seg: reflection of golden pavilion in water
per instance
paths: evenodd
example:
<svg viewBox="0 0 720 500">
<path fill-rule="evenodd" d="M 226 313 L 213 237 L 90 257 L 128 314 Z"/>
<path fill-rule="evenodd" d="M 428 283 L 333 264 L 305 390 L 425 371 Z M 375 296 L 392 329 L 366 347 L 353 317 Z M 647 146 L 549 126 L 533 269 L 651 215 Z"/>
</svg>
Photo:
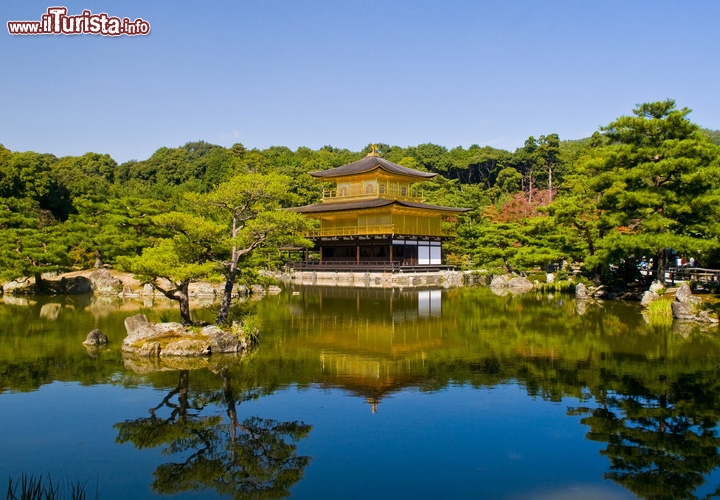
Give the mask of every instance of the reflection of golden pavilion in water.
<svg viewBox="0 0 720 500">
<path fill-rule="evenodd" d="M 304 294 L 298 299 L 304 302 L 293 305 L 293 325 L 297 332 L 298 349 L 318 350 L 322 369 L 321 384 L 343 388 L 365 397 L 374 413 L 381 398 L 406 386 L 415 386 L 427 380 L 424 369 L 426 352 L 445 347 L 441 318 L 441 290 L 418 290 L 411 291 L 364 289 L 333 289 L 329 291 L 318 287 L 316 292 Z"/>
</svg>

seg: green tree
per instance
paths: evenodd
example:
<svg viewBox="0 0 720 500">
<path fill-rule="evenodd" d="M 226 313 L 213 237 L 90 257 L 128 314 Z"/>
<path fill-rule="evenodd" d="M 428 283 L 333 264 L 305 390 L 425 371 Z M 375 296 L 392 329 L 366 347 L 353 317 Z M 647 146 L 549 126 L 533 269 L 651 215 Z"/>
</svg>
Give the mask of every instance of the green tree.
<svg viewBox="0 0 720 500">
<path fill-rule="evenodd" d="M 486 189 L 490 189 L 495 185 L 496 179 L 498 174 L 510 160 L 511 154 L 504 150 L 493 148 L 489 146 L 481 147 L 477 144 L 473 144 L 466 150 L 461 147 L 454 148 L 449 151 L 449 156 L 452 166 L 448 175 L 451 178 L 456 178 L 463 184 L 478 184 Z"/>
<path fill-rule="evenodd" d="M 707 134 L 713 143 L 717 145 L 720 145 L 720 130 L 715 130 L 703 129 L 703 132 Z"/>
<path fill-rule="evenodd" d="M 526 193 L 528 203 L 532 203 L 532 198 L 533 190 L 536 189 L 536 178 L 538 171 L 536 157 L 536 151 L 538 147 L 538 143 L 534 136 L 530 136 L 525 142 L 523 147 L 516 150 L 512 160 L 513 166 L 521 175 L 521 190 Z"/>
<path fill-rule="evenodd" d="M 307 219 L 300 214 L 280 209 L 292 202 L 293 198 L 287 187 L 291 181 L 288 177 L 276 174 L 250 174 L 236 176 L 205 195 L 188 195 L 188 200 L 194 211 L 200 211 L 213 220 L 224 231 L 215 244 L 216 255 L 221 256 L 221 270 L 226 279 L 221 307 L 217 319 L 218 325 L 227 322 L 234 287 L 240 266 L 241 259 L 246 258 L 256 250 L 263 247 L 277 247 L 283 245 L 310 246 L 310 242 L 298 235 L 309 226 Z"/>
<path fill-rule="evenodd" d="M 112 265 L 119 256 L 139 256 L 143 249 L 150 246 L 159 238 L 168 236 L 168 231 L 153 223 L 152 217 L 168 210 L 168 203 L 134 197 L 126 197 L 95 201 L 85 198 L 74 199 L 76 213 L 71 215 L 64 225 L 70 248 L 70 254 L 76 265 L 99 267 L 108 264 Z"/>
<path fill-rule="evenodd" d="M 82 197 L 98 201 L 107 199 L 110 195 L 110 190 L 114 180 L 114 175 L 118 165 L 108 154 L 89 153 L 79 157 L 70 156 L 61 158 L 55 163 L 51 165 L 53 175 L 58 185 L 66 189 L 69 195 L 73 200 Z"/>
<path fill-rule="evenodd" d="M 495 203 L 501 202 L 503 199 L 507 199 L 511 195 L 521 191 L 521 187 L 523 178 L 522 174 L 512 167 L 504 167 L 498 173 L 495 185 L 489 190 L 491 199 Z"/>
<path fill-rule="evenodd" d="M 186 192 L 182 202 L 182 210 L 155 216 L 152 221 L 171 235 L 159 240 L 155 246 L 144 249 L 140 257 L 118 257 L 119 265 L 137 274 L 140 278 L 171 299 L 179 302 L 182 323 L 191 324 L 188 289 L 190 284 L 213 275 L 224 276 L 226 281 L 217 324 L 227 323 L 234 287 L 241 262 L 260 248 L 276 248 L 283 245 L 310 245 L 309 241 L 299 236 L 307 227 L 308 221 L 302 215 L 282 209 L 284 204 L 289 204 L 294 197 L 287 189 L 290 178 L 275 174 L 246 174 L 233 177 L 210 192 L 203 194 Z"/>
<path fill-rule="evenodd" d="M 525 142 L 524 146 L 516 151 L 511 160 L 512 165 L 521 175 L 521 186 L 527 197 L 528 202 L 532 203 L 534 194 L 541 184 L 546 182 L 547 190 L 551 195 L 551 199 L 555 188 L 558 170 L 561 166 L 560 157 L 560 141 L 558 135 L 554 133 L 546 136 L 542 135 L 537 139 L 531 135 Z M 506 178 L 511 179 L 507 172 Z"/>
<path fill-rule="evenodd" d="M 5 149 L 4 159 L 0 157 L 0 197 L 17 198 L 29 198 L 38 202 L 41 209 L 50 211 L 54 218 L 61 221 L 66 219 L 68 215 L 72 210 L 70 195 L 65 186 L 59 184 L 52 168 L 57 161 L 55 155 L 32 152 L 13 153 L 8 159 Z"/>
<path fill-rule="evenodd" d="M 557 224 L 558 228 L 563 228 L 567 237 L 564 242 L 565 254 L 575 260 L 588 263 L 595 262 L 596 247 L 604 236 L 607 230 L 601 220 L 602 213 L 597 206 L 599 195 L 590 189 L 585 169 L 580 167 L 572 174 L 567 176 L 564 183 L 564 187 L 548 208 L 548 212 Z M 595 266 L 591 269 L 595 274 L 595 279 L 600 280 L 600 266 Z"/>
<path fill-rule="evenodd" d="M 474 260 L 479 265 L 491 265 L 500 260 L 507 272 L 514 272 L 516 268 L 527 269 L 537 266 L 543 266 L 557 260 L 561 255 L 562 246 L 552 220 L 544 212 L 544 208 L 549 204 L 550 192 L 536 189 L 530 202 L 526 193 L 520 192 L 484 209 L 481 220 L 472 229 L 463 228 L 459 232 L 462 239 L 470 238 L 474 245 Z"/>
<path fill-rule="evenodd" d="M 187 142 L 183 147 L 171 148 L 165 147 L 159 148 L 148 160 L 126 162 L 119 166 L 116 177 L 119 182 L 125 183 L 138 181 L 153 184 L 157 187 L 162 187 L 164 191 L 180 186 L 185 190 L 190 190 L 204 192 L 226 179 L 238 160 L 237 155 L 244 156 L 239 147 L 234 150 L 228 150 L 220 146 L 207 143 L 203 141 Z"/>
<path fill-rule="evenodd" d="M 553 133 L 546 136 L 543 135 L 539 137 L 537 148 L 535 151 L 536 161 L 540 170 L 544 172 L 547 177 L 547 189 L 550 195 L 551 201 L 554 193 L 554 186 L 553 182 L 557 183 L 558 168 L 560 167 L 560 142 L 558 134 Z"/>
<path fill-rule="evenodd" d="M 65 232 L 49 212 L 40 208 L 36 200 L 25 198 L 7 198 L 0 201 L 0 272 L 0 279 L 8 280 L 28 276 L 34 277 L 37 291 L 43 292 L 43 273 L 61 270 L 68 264 L 67 246 L 64 240 Z"/>
<path fill-rule="evenodd" d="M 410 154 L 405 155 L 414 157 L 425 170 L 432 172 L 439 173 L 447 178 L 452 165 L 449 157 L 447 148 L 442 146 L 430 143 L 421 144 L 414 148 L 408 148 Z"/>
<path fill-rule="evenodd" d="M 717 186 L 720 179 L 719 150 L 699 127 L 688 120 L 689 109 L 677 110 L 673 99 L 660 102 L 640 104 L 633 112 L 634 116 L 624 116 L 601 129 L 608 143 L 593 149 L 592 154 L 582 159 L 581 169 L 588 173 L 587 180 L 590 200 L 596 197 L 600 218 L 598 228 L 606 234 L 595 247 L 595 253 L 589 265 L 608 264 L 635 255 L 654 255 L 657 266 L 658 279 L 664 279 L 666 249 L 672 248 L 681 253 L 696 254 L 717 247 L 720 233 L 720 197 Z"/>
<path fill-rule="evenodd" d="M 189 284 L 211 276 L 216 271 L 218 266 L 214 249 L 222 234 L 222 227 L 208 219 L 181 212 L 173 212 L 153 217 L 155 223 L 169 231 L 173 237 L 160 239 L 154 246 L 145 248 L 140 256 L 117 258 L 121 268 L 132 271 L 143 281 L 150 284 L 168 298 L 179 303 L 181 322 L 185 325 L 193 324 L 189 302 Z"/>
</svg>

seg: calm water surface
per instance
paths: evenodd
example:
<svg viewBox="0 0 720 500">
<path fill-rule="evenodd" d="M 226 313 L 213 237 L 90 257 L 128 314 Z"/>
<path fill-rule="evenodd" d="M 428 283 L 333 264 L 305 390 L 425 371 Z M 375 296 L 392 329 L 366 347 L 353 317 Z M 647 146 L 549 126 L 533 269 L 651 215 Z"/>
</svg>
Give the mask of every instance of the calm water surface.
<svg viewBox="0 0 720 500">
<path fill-rule="evenodd" d="M 25 474 L 46 475 L 73 483 L 79 481 L 103 500 L 134 498 L 454 498 L 548 499 L 553 498 L 710 498 L 719 489 L 720 334 L 689 325 L 648 326 L 638 305 L 617 302 L 581 303 L 562 295 L 495 296 L 488 289 L 390 290 L 295 288 L 252 304 L 264 331 L 260 344 L 248 355 L 158 361 L 122 358 L 123 318 L 141 312 L 156 321 L 179 318 L 168 304 L 88 298 L 2 299 L 0 309 L 0 481 Z M 106 349 L 91 352 L 81 345 L 88 331 L 99 327 L 112 341 Z M 212 318 L 212 312 L 196 310 L 198 317 Z"/>
</svg>

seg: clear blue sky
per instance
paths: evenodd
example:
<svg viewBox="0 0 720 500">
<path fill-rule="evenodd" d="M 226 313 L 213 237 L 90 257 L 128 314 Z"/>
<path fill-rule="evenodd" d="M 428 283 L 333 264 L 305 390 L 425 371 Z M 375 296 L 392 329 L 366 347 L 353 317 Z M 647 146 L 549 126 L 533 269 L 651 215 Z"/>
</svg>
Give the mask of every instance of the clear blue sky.
<svg viewBox="0 0 720 500">
<path fill-rule="evenodd" d="M 373 141 L 403 146 L 432 142 L 449 148 L 476 144 L 514 150 L 528 137 L 558 132 L 562 140 L 582 138 L 642 103 L 670 98 L 693 111 L 689 118 L 703 127 L 720 130 L 720 1 L 580 1 L 484 1 L 480 0 L 408 1 L 219 1 L 151 0 L 39 2 L 35 0 L 0 0 L 0 142 L 13 151 L 38 151 L 63 156 L 89 152 L 108 153 L 119 162 L 149 157 L 159 146 L 177 147 L 189 141 L 202 140 L 228 147 L 239 141 L 249 148 L 276 146 L 318 148 L 325 144 L 357 151 Z M 7 33 L 7 20 L 39 21 L 49 6 L 64 5 L 72 15 L 84 11 L 145 20 L 151 24 L 151 35 L 131 37 L 80 35 L 13 36 Z"/>
</svg>

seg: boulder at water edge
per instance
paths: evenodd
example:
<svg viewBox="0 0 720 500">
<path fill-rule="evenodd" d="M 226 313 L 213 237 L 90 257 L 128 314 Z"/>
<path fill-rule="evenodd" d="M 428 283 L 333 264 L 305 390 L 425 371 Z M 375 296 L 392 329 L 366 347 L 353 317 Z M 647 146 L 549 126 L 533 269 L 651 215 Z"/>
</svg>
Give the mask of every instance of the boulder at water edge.
<svg viewBox="0 0 720 500">
<path fill-rule="evenodd" d="M 587 286 L 582 283 L 578 283 L 575 287 L 575 295 L 577 299 L 587 299 L 589 298 L 589 294 Z"/>
<path fill-rule="evenodd" d="M 83 343 L 83 345 L 90 346 L 95 346 L 104 345 L 109 342 L 107 336 L 98 329 L 94 329 L 87 335 L 86 339 Z"/>
</svg>

